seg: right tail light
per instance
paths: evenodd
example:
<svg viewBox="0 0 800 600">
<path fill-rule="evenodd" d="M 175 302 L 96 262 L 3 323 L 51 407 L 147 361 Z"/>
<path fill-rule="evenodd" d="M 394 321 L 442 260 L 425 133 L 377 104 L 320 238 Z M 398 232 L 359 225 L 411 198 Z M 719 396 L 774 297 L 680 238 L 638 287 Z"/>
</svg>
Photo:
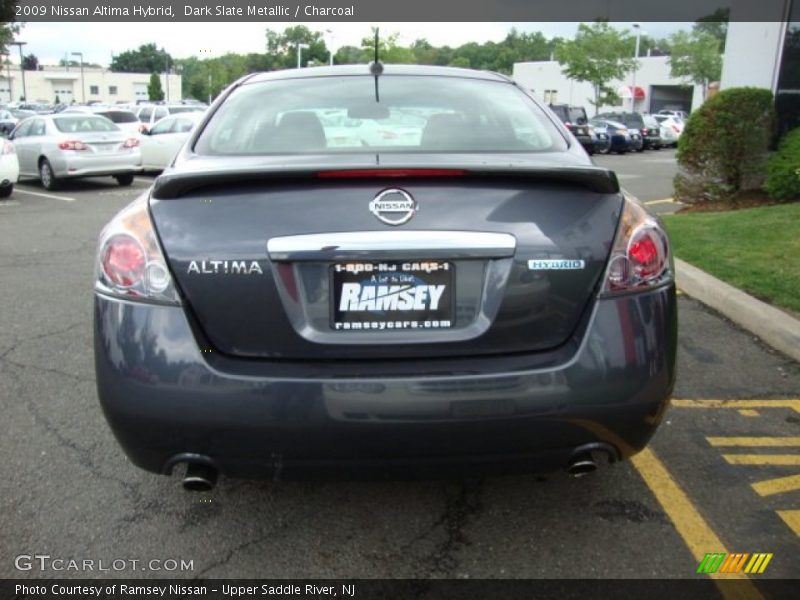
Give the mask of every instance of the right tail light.
<svg viewBox="0 0 800 600">
<path fill-rule="evenodd" d="M 635 198 L 625 195 L 623 212 L 612 247 L 602 290 L 603 293 L 615 293 L 633 291 L 650 288 L 672 280 L 674 271 L 667 234 L 660 222 L 645 210 Z"/>
</svg>

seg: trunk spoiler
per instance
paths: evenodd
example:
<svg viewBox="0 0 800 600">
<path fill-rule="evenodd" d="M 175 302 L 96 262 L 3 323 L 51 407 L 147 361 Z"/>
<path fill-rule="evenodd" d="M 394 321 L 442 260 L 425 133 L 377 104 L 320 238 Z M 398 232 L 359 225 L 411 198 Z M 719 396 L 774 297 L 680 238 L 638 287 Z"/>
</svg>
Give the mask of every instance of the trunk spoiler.
<svg viewBox="0 0 800 600">
<path fill-rule="evenodd" d="M 411 178 L 423 179 L 432 177 L 528 179 L 578 185 L 599 194 L 614 194 L 621 190 L 615 173 L 609 169 L 593 166 L 557 166 L 497 165 L 443 166 L 431 169 L 430 165 L 355 167 L 351 165 L 320 165 L 312 168 L 307 165 L 285 165 L 251 166 L 226 169 L 198 170 L 200 169 L 167 171 L 155 180 L 151 196 L 157 199 L 175 199 L 204 188 L 272 181 L 308 181 L 331 179 L 363 179 L 368 178 L 401 180 Z"/>
</svg>

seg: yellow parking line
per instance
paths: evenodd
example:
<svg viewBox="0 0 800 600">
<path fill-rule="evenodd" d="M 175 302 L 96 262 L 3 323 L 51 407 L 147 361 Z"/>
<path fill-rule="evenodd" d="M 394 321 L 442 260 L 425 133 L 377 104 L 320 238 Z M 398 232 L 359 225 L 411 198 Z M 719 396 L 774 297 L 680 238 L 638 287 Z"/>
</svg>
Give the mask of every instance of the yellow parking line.
<svg viewBox="0 0 800 600">
<path fill-rule="evenodd" d="M 665 198 L 667 199 L 652 200 L 643 202 L 643 204 L 648 205 L 662 204 L 669 203 L 675 203 L 674 199 L 672 198 Z"/>
<path fill-rule="evenodd" d="M 761 497 L 792 491 L 800 490 L 800 475 L 793 475 L 791 476 L 776 478 L 760 481 L 750 485 Z"/>
<path fill-rule="evenodd" d="M 786 455 L 776 454 L 772 455 L 762 454 L 722 454 L 723 458 L 730 464 L 745 465 L 768 465 L 791 466 L 800 466 L 800 454 L 796 455 Z"/>
<path fill-rule="evenodd" d="M 722 542 L 693 504 L 687 495 L 651 449 L 647 447 L 631 459 L 634 466 L 670 518 L 679 534 L 698 563 L 702 560 L 708 552 L 728 552 Z M 739 573 L 715 573 L 707 576 L 717 579 L 742 579 L 748 582 L 726 587 L 724 580 L 716 583 L 724 598 L 731 600 L 738 598 L 758 598 L 762 597 L 746 575 Z"/>
<path fill-rule="evenodd" d="M 760 416 L 760 414 L 757 410 L 749 409 L 741 409 L 738 411 L 740 415 L 747 417 L 756 417 Z"/>
<path fill-rule="evenodd" d="M 705 399 L 696 400 L 690 399 L 671 399 L 671 405 L 680 408 L 727 408 L 742 409 L 765 408 L 791 408 L 800 414 L 800 399 L 753 400 L 727 400 Z"/>
<path fill-rule="evenodd" d="M 800 538 L 800 510 L 784 510 L 782 511 L 777 511 L 778 514 L 793 531 Z"/>
<path fill-rule="evenodd" d="M 713 446 L 734 446 L 757 447 L 789 447 L 800 446 L 800 437 L 730 437 L 723 436 L 719 437 L 706 437 L 707 441 Z"/>
</svg>

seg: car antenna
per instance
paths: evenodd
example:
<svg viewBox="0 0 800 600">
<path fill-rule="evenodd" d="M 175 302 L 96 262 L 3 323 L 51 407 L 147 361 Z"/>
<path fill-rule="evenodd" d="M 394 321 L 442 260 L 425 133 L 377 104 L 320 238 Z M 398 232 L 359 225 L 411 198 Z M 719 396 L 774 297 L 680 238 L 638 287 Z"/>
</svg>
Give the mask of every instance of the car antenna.
<svg viewBox="0 0 800 600">
<path fill-rule="evenodd" d="M 375 79 L 375 94 L 376 102 L 379 102 L 379 77 L 383 72 L 384 68 L 382 64 L 379 60 L 379 28 L 375 27 L 374 48 L 374 60 L 370 65 L 370 71 Z"/>
</svg>

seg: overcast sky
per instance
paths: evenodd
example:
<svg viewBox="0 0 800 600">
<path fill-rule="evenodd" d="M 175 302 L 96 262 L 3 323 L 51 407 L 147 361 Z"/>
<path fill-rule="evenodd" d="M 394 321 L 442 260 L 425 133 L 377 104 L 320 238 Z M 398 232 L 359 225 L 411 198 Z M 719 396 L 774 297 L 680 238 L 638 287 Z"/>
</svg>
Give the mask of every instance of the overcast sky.
<svg viewBox="0 0 800 600">
<path fill-rule="evenodd" d="M 369 35 L 372 26 L 379 25 L 382 35 L 399 32 L 401 44 L 409 44 L 419 38 L 425 38 L 435 46 L 456 46 L 469 42 L 501 41 L 512 27 L 525 31 L 540 31 L 548 38 L 555 36 L 572 37 L 577 29 L 577 23 L 299 23 L 262 22 L 254 23 L 214 23 L 210 22 L 182 23 L 27 23 L 16 38 L 27 43 L 23 51 L 35 54 L 42 64 L 56 64 L 68 52 L 83 52 L 85 61 L 108 66 L 112 55 L 152 42 L 166 49 L 175 59 L 196 56 L 202 58 L 219 56 L 228 52 L 243 53 L 265 51 L 265 29 L 281 31 L 287 27 L 301 24 L 318 31 L 331 30 L 331 34 L 326 33 L 326 43 L 334 48 L 344 45 L 360 46 L 361 39 Z M 681 28 L 690 28 L 690 23 L 660 23 L 642 23 L 643 30 L 653 37 L 664 37 Z M 630 23 L 618 23 L 619 28 L 630 28 Z"/>
</svg>

